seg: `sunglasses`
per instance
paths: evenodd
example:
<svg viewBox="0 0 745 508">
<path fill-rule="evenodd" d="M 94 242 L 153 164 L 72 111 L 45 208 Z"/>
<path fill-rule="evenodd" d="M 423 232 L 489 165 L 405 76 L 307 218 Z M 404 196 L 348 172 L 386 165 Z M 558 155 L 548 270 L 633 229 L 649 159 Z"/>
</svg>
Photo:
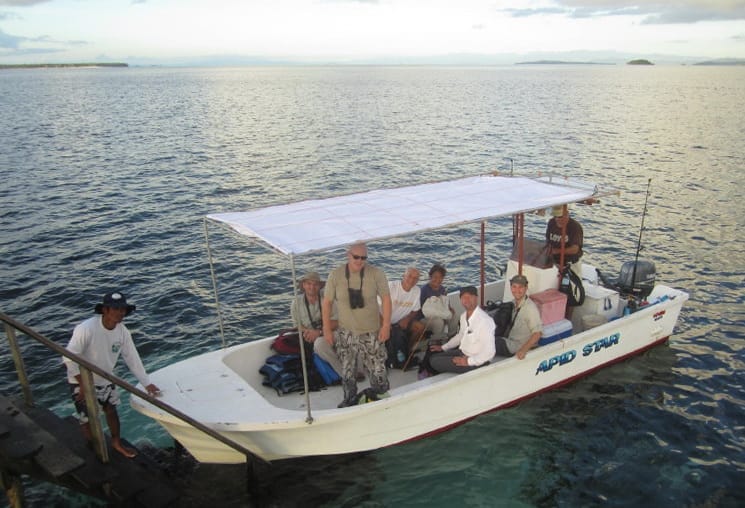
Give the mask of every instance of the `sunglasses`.
<svg viewBox="0 0 745 508">
<path fill-rule="evenodd" d="M 364 255 L 359 255 L 351 254 L 352 258 L 355 260 L 362 260 L 364 261 L 368 259 L 368 256 Z"/>
</svg>

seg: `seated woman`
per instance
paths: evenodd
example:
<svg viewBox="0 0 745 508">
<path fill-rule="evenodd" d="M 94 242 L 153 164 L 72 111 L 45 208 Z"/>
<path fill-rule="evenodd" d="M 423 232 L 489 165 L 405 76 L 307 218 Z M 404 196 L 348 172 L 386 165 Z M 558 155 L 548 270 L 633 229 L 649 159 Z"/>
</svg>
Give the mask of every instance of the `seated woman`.
<svg viewBox="0 0 745 508">
<path fill-rule="evenodd" d="M 460 300 L 465 310 L 460 317 L 460 328 L 457 334 L 446 343 L 442 345 L 432 345 L 421 366 L 419 374 L 420 379 L 439 372 L 449 372 L 462 373 L 479 367 L 487 363 L 495 354 L 495 343 L 494 338 L 495 324 L 493 319 L 480 307 L 477 289 L 471 285 L 460 290 Z"/>
<path fill-rule="evenodd" d="M 450 318 L 445 318 L 433 316 L 428 316 L 422 310 L 422 317 L 427 330 L 432 332 L 431 339 L 433 343 L 443 343 L 447 338 L 447 334 L 453 335 L 456 332 L 458 324 L 458 317 L 450 307 Z M 447 296 L 447 290 L 442 284 L 447 272 L 444 266 L 440 264 L 434 264 L 429 271 L 429 281 L 421 288 L 420 295 L 420 304 L 423 309 L 426 301 L 431 297 Z"/>
</svg>

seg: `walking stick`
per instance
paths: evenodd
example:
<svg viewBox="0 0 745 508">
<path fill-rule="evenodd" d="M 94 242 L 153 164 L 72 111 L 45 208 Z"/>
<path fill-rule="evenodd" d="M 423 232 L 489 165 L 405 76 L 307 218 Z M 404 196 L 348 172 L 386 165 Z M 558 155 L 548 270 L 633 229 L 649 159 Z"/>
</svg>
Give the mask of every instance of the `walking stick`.
<svg viewBox="0 0 745 508">
<path fill-rule="evenodd" d="M 410 348 L 410 352 L 407 359 L 402 368 L 402 371 L 406 371 L 406 370 L 416 351 L 416 349 L 421 340 L 424 336 L 426 334 L 427 328 L 429 324 L 430 318 L 425 319 L 425 324 L 422 330 L 419 334 L 413 347 Z"/>
</svg>

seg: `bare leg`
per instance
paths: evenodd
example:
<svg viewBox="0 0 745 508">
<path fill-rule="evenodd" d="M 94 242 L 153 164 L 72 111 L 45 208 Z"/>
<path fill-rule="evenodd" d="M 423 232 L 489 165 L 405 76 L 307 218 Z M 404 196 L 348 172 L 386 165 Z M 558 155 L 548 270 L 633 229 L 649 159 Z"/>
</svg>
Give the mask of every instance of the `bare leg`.
<svg viewBox="0 0 745 508">
<path fill-rule="evenodd" d="M 111 440 L 112 448 L 125 457 L 132 458 L 136 456 L 136 451 L 123 445 L 120 436 L 120 423 L 116 407 L 112 405 L 108 405 L 104 410 L 107 422 L 111 435 Z"/>
</svg>

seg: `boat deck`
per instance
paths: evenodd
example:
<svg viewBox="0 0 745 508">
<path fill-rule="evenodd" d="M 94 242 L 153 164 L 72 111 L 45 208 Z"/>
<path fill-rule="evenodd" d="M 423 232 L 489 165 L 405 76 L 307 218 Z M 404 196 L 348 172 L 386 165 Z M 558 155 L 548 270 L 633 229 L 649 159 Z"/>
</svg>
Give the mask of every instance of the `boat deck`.
<svg viewBox="0 0 745 508">
<path fill-rule="evenodd" d="M 444 381 L 456 375 L 451 373 L 445 373 L 421 380 L 417 379 L 418 367 L 410 367 L 406 372 L 399 369 L 388 369 L 388 376 L 391 394 L 398 394 L 424 386 Z M 280 395 L 271 387 L 261 385 L 255 390 L 271 404 L 282 409 L 293 410 L 306 410 L 306 400 L 303 392 L 296 392 Z M 343 391 L 341 385 L 337 384 L 332 386 L 327 386 L 318 391 L 311 392 L 311 403 L 314 410 L 333 409 L 343 400 Z M 368 380 L 366 379 L 358 382 L 358 393 L 370 386 Z M 503 357 L 495 357 L 491 363 L 507 359 Z"/>
</svg>

